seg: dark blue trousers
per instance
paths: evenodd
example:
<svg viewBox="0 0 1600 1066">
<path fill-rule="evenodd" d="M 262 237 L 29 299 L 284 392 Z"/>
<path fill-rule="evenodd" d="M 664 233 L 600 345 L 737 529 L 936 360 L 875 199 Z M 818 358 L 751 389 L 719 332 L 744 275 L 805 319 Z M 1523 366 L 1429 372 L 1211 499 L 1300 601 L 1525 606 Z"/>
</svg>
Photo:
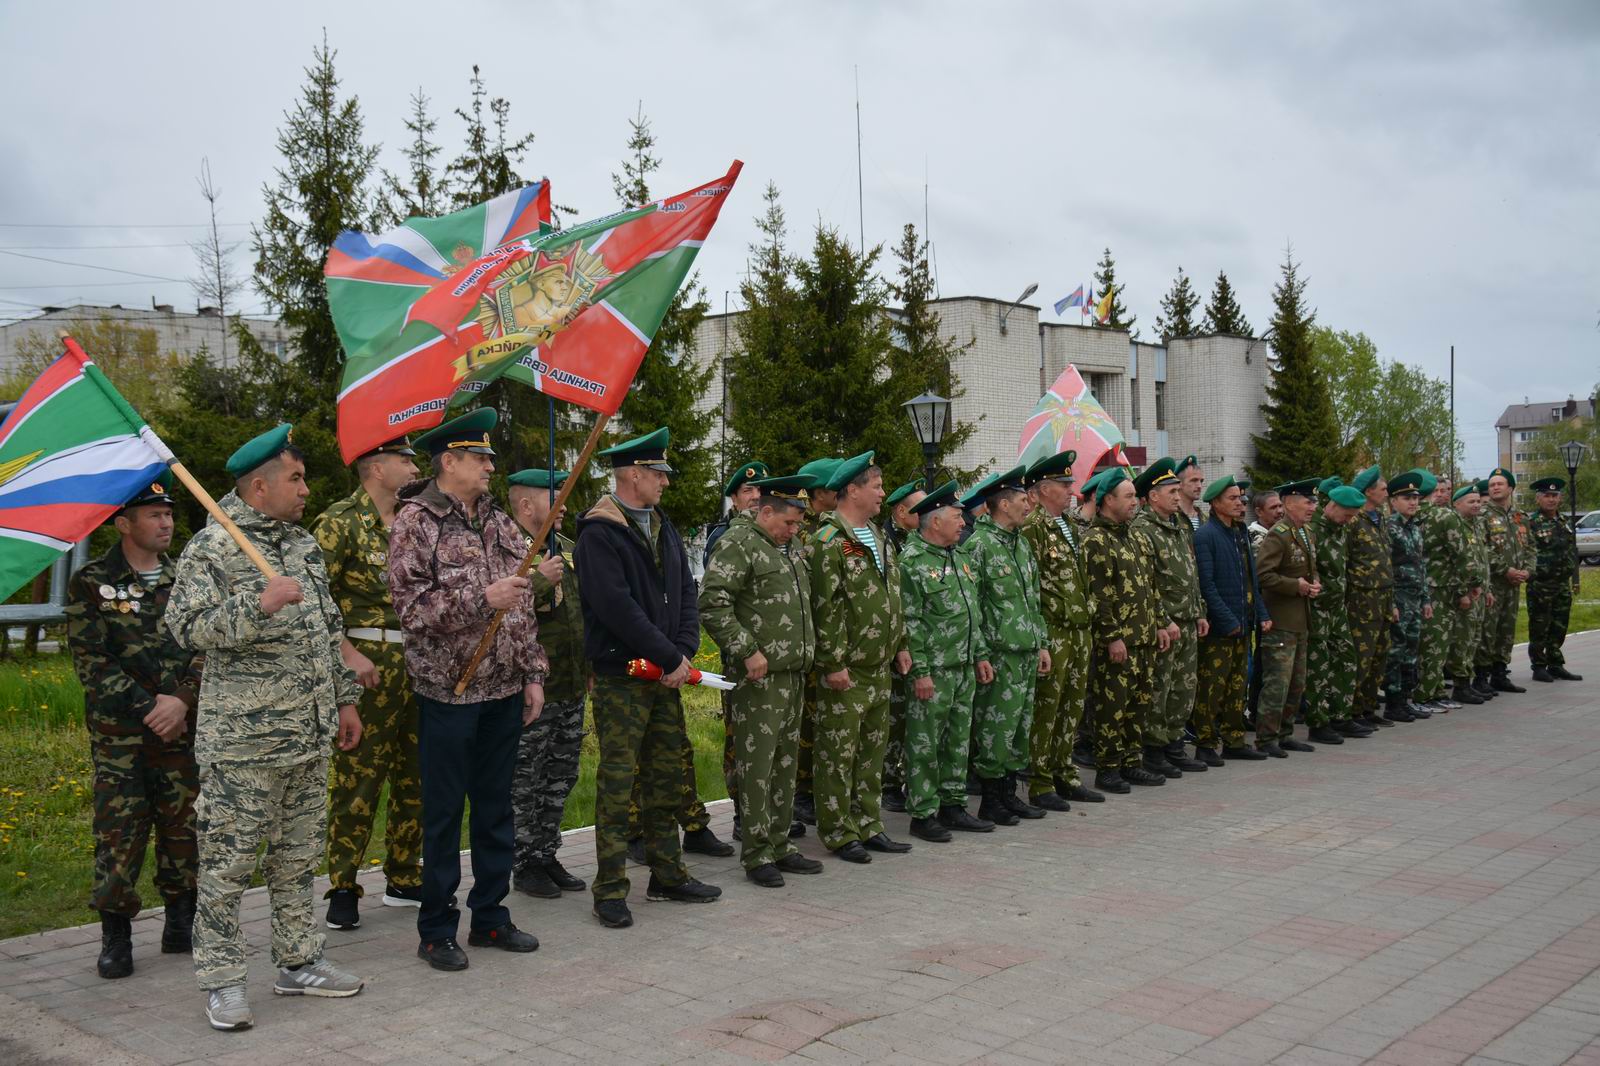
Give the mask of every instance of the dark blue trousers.
<svg viewBox="0 0 1600 1066">
<path fill-rule="evenodd" d="M 511 920 L 503 901 L 509 891 L 514 852 L 514 820 L 511 791 L 524 702 L 521 692 L 500 699 L 468 704 L 447 704 L 418 695 L 420 714 L 419 741 L 423 815 L 422 902 L 417 921 L 419 936 L 423 943 L 456 936 L 460 914 L 451 901 L 460 882 L 460 835 L 465 803 L 470 800 L 470 847 L 474 884 L 467 898 L 472 929 L 487 932 Z"/>
</svg>

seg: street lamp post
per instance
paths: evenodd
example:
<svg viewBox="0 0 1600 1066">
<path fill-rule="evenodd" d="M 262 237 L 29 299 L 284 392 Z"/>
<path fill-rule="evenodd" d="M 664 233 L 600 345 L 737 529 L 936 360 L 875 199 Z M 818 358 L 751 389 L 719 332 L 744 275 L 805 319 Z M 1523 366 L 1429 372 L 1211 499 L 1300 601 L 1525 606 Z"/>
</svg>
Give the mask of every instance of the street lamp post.
<svg viewBox="0 0 1600 1066">
<path fill-rule="evenodd" d="M 1576 555 L 1576 477 L 1578 467 L 1587 449 L 1586 445 L 1574 439 L 1563 444 L 1559 448 L 1569 473 L 1568 484 L 1570 521 L 1574 534 L 1574 551 Z M 1581 556 L 1575 561 L 1581 565 Z"/>
<path fill-rule="evenodd" d="M 1012 310 L 1023 301 L 1027 299 L 1037 291 L 1038 283 L 1030 283 L 1017 299 L 1005 306 L 998 314 L 999 332 L 1003 335 L 1007 335 L 1007 320 Z"/>
<path fill-rule="evenodd" d="M 903 404 L 912 422 L 914 432 L 922 448 L 925 461 L 924 488 L 930 492 L 936 485 L 936 458 L 940 444 L 947 430 L 950 413 L 950 401 L 931 392 L 927 392 Z"/>
</svg>

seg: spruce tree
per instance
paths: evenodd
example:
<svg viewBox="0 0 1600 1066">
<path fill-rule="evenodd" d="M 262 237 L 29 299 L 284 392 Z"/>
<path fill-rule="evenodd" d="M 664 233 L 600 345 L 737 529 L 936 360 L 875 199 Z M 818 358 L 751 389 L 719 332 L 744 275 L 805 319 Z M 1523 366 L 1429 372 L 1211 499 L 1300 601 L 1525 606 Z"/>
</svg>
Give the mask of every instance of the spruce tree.
<svg viewBox="0 0 1600 1066">
<path fill-rule="evenodd" d="M 1274 358 L 1266 403 L 1261 406 L 1267 421 L 1266 434 L 1252 437 L 1257 458 L 1250 468 L 1250 477 L 1257 485 L 1268 486 L 1291 480 L 1330 474 L 1350 477 L 1349 464 L 1332 401 L 1327 377 L 1318 362 L 1315 349 L 1315 310 L 1307 305 L 1305 294 L 1306 282 L 1292 256 L 1292 249 L 1287 247 L 1280 281 L 1274 290 L 1274 313 L 1271 325 L 1271 345 Z"/>
<path fill-rule="evenodd" d="M 1176 337 L 1180 338 L 1192 336 L 1197 332 L 1194 323 L 1194 314 L 1200 302 L 1180 264 L 1172 289 L 1161 300 L 1161 310 L 1156 319 L 1156 329 L 1164 344 Z"/>
<path fill-rule="evenodd" d="M 1116 283 L 1115 265 L 1111 250 L 1107 247 L 1094 275 L 1096 302 L 1107 292 L 1113 293 L 1108 319 L 1102 324 L 1112 328 L 1125 329 L 1134 337 L 1138 337 L 1138 331 L 1135 327 L 1137 316 L 1129 314 L 1121 296 L 1125 286 Z"/>
<path fill-rule="evenodd" d="M 412 139 L 404 150 L 405 174 L 398 174 L 385 170 L 383 180 L 383 226 L 391 228 L 412 217 L 434 217 L 446 213 L 451 202 L 449 183 L 436 161 L 443 149 L 434 138 L 438 123 L 428 110 L 429 100 L 420 88 L 410 97 L 411 111 L 404 124 Z"/>
<path fill-rule="evenodd" d="M 1252 336 L 1252 329 L 1235 297 L 1233 289 L 1225 273 L 1220 270 L 1206 309 L 1202 331 L 1208 334 L 1225 334 L 1244 337 Z"/>
</svg>

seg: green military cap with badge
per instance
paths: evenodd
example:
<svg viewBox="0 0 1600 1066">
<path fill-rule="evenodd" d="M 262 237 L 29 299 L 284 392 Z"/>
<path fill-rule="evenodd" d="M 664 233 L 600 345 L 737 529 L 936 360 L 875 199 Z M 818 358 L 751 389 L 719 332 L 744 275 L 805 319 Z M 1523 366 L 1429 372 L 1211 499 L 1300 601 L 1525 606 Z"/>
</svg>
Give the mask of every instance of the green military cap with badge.
<svg viewBox="0 0 1600 1066">
<path fill-rule="evenodd" d="M 759 461 L 752 460 L 741 465 L 731 476 L 724 489 L 723 496 L 731 496 L 747 483 L 760 479 L 764 479 L 770 477 L 770 471 L 766 464 Z"/>
<path fill-rule="evenodd" d="M 510 485 L 539 489 L 559 489 L 570 476 L 570 472 L 565 470 L 551 470 L 544 468 L 531 468 L 522 470 L 510 475 L 507 480 Z"/>
<path fill-rule="evenodd" d="M 957 496 L 959 491 L 958 483 L 952 479 L 928 492 L 924 498 L 911 508 L 911 513 L 919 516 L 946 507 L 955 507 L 960 506 Z"/>
<path fill-rule="evenodd" d="M 1251 483 L 1249 480 L 1236 479 L 1231 475 L 1226 475 L 1211 482 L 1202 493 L 1202 501 L 1209 504 L 1229 488 L 1237 487 L 1242 491 L 1247 490 Z"/>
<path fill-rule="evenodd" d="M 1179 480 L 1176 461 L 1170 457 L 1163 457 L 1150 464 L 1146 469 L 1134 478 L 1136 492 L 1141 499 L 1146 498 L 1153 489 L 1162 485 L 1177 484 Z"/>
<path fill-rule="evenodd" d="M 141 487 L 116 513 L 120 514 L 134 507 L 156 504 L 172 506 L 171 492 L 174 482 L 174 476 L 170 468 L 166 468 L 151 484 Z"/>
<path fill-rule="evenodd" d="M 807 507 L 809 500 L 809 489 L 813 487 L 813 478 L 807 475 L 796 474 L 778 477 L 765 477 L 754 479 L 748 482 L 760 491 L 762 497 L 772 497 L 798 507 Z"/>
<path fill-rule="evenodd" d="M 1351 486 L 1359 492 L 1365 493 L 1382 478 L 1380 467 L 1375 464 L 1358 473 L 1351 481 Z"/>
<path fill-rule="evenodd" d="M 1426 472 L 1419 469 L 1412 469 L 1397 475 L 1388 482 L 1389 495 L 1394 496 L 1404 496 L 1421 495 L 1423 482 Z"/>
<path fill-rule="evenodd" d="M 631 467 L 640 467 L 668 474 L 675 473 L 666 456 L 670 442 L 670 431 L 668 427 L 662 427 L 654 431 L 620 443 L 597 453 L 607 459 L 612 469 Z"/>
<path fill-rule="evenodd" d="M 1333 488 L 1328 495 L 1330 502 L 1347 508 L 1358 509 L 1364 508 L 1366 501 L 1364 493 L 1350 485 L 1340 485 Z"/>
<path fill-rule="evenodd" d="M 410 457 L 415 456 L 417 452 L 407 437 L 403 436 L 378 446 L 358 457 L 358 460 L 380 455 L 389 454 Z"/>
<path fill-rule="evenodd" d="M 1438 488 L 1439 480 L 1432 472 L 1422 468 L 1414 468 L 1407 473 L 1415 473 L 1418 477 L 1417 485 L 1420 495 L 1430 495 Z"/>
<path fill-rule="evenodd" d="M 226 472 L 237 481 L 266 463 L 276 458 L 292 446 L 292 424 L 283 423 L 254 437 L 239 447 L 225 462 Z"/>
<path fill-rule="evenodd" d="M 978 482 L 970 489 L 959 497 L 957 501 L 963 510 L 969 513 L 987 504 L 987 497 L 983 494 L 988 485 L 998 476 L 991 474 Z"/>
<path fill-rule="evenodd" d="M 1512 471 L 1503 467 L 1496 467 L 1482 480 L 1485 485 L 1489 479 L 1498 476 L 1505 478 L 1509 487 L 1514 489 L 1517 484 L 1516 477 Z"/>
<path fill-rule="evenodd" d="M 991 475 L 975 486 L 972 492 L 982 502 L 986 502 L 1000 492 L 1008 490 L 1023 491 L 1026 466 L 1018 465 L 1012 469 Z"/>
<path fill-rule="evenodd" d="M 840 460 L 827 480 L 825 487 L 836 492 L 840 491 L 863 474 L 874 464 L 875 452 L 870 450 L 851 457 Z"/>
<path fill-rule="evenodd" d="M 1192 454 L 1186 456 L 1181 460 L 1174 462 L 1173 473 L 1180 477 L 1188 469 L 1199 465 L 1196 455 Z"/>
<path fill-rule="evenodd" d="M 1567 484 L 1564 478 L 1552 476 L 1538 479 L 1532 483 L 1531 487 L 1535 493 L 1561 493 Z"/>
<path fill-rule="evenodd" d="M 924 479 L 918 478 L 895 489 L 885 500 L 885 506 L 892 508 L 914 493 L 922 489 L 924 485 Z"/>
<path fill-rule="evenodd" d="M 1028 466 L 1024 476 L 1024 483 L 1030 486 L 1045 480 L 1057 480 L 1070 483 L 1073 479 L 1073 468 L 1077 460 L 1077 454 L 1075 450 L 1068 449 L 1040 459 Z"/>
<path fill-rule="evenodd" d="M 843 460 L 831 457 L 824 457 L 810 461 L 799 468 L 797 475 L 810 477 L 814 483 L 809 488 L 816 489 L 826 489 L 828 483 L 837 467 Z"/>
<path fill-rule="evenodd" d="M 1479 494 L 1479 484 L 1470 480 L 1454 490 L 1451 498 L 1453 502 L 1461 500 L 1464 497 L 1471 494 Z"/>
<path fill-rule="evenodd" d="M 489 455 L 495 455 L 490 439 L 490 433 L 498 424 L 498 411 L 491 407 L 481 407 L 445 423 L 417 437 L 413 446 L 434 456 L 449 452 L 461 452 Z"/>
<path fill-rule="evenodd" d="M 1301 496 L 1308 498 L 1314 498 L 1320 481 L 1315 477 L 1288 482 L 1280 485 L 1273 489 L 1280 497 Z"/>
</svg>

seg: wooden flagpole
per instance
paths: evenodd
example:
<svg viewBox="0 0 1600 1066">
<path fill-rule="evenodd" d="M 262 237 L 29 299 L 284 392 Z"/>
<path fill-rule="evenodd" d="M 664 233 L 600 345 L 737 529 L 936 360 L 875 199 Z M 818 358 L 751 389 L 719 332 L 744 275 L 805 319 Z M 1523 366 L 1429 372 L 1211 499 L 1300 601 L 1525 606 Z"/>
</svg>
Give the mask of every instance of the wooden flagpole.
<svg viewBox="0 0 1600 1066">
<path fill-rule="evenodd" d="M 580 480 L 608 422 L 610 414 L 599 414 L 568 478 L 563 484 L 539 530 L 532 540 L 532 546 L 517 572 L 517 576 L 524 577 L 534 568 L 544 547 L 550 539 L 557 516 Z M 496 612 L 454 689 L 455 696 L 463 695 L 490 646 L 507 610 L 502 608 Z"/>
</svg>

